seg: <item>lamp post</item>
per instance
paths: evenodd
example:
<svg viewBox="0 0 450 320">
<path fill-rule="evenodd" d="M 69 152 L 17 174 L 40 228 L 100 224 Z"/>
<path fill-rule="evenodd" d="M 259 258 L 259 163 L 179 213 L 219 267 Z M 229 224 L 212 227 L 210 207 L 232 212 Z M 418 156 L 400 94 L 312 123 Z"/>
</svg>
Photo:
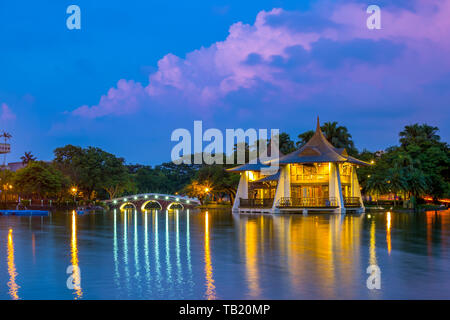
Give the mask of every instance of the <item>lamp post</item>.
<svg viewBox="0 0 450 320">
<path fill-rule="evenodd" d="M 71 188 L 71 192 L 74 198 L 74 202 L 76 206 L 77 205 L 76 200 L 77 192 L 77 190 L 78 192 L 77 187 L 75 187 L 75 186 Z"/>
</svg>

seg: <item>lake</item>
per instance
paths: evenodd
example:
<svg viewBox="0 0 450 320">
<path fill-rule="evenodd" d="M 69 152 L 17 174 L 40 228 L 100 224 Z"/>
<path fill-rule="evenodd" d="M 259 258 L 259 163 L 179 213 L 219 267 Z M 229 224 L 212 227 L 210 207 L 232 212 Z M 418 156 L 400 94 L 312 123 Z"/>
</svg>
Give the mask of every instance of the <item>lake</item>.
<svg viewBox="0 0 450 320">
<path fill-rule="evenodd" d="M 137 214 L 130 210 L 125 212 L 113 211 L 97 214 L 77 215 L 71 212 L 53 212 L 49 217 L 28 217 L 0 216 L 0 299 L 439 299 L 450 299 L 450 210 L 420 213 L 375 212 L 362 215 L 235 215 L 230 210 L 152 211 Z M 371 264 L 380 268 L 380 289 L 368 289 L 367 280 L 370 275 L 366 270 Z"/>
</svg>

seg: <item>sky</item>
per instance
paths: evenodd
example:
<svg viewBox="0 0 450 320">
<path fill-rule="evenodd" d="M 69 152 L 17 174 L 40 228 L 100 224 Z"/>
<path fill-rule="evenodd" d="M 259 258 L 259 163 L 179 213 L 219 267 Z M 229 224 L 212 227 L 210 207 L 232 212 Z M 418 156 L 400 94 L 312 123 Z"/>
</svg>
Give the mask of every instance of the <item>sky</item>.
<svg viewBox="0 0 450 320">
<path fill-rule="evenodd" d="M 30 151 L 41 160 L 52 160 L 54 148 L 68 144 L 98 147 L 124 158 L 127 163 L 157 164 L 170 160 L 170 153 L 176 142 L 170 141 L 171 133 L 179 127 L 193 131 L 193 120 L 203 120 L 203 128 L 281 129 L 295 139 L 299 133 L 315 128 L 316 117 L 320 116 L 321 122 L 335 121 L 348 128 L 358 149 L 381 150 L 398 143 L 398 134 L 406 124 L 423 123 L 439 127 L 442 140 L 449 142 L 450 72 L 450 0 L 335 1 L 233 1 L 117 1 L 113 0 L 29 1 L 0 1 L 0 130 L 12 133 L 11 150 L 7 162 L 18 161 L 25 151 Z M 66 9 L 73 3 L 81 8 L 81 30 L 68 30 Z M 366 24 L 368 3 L 381 7 L 381 29 L 369 30 Z"/>
</svg>

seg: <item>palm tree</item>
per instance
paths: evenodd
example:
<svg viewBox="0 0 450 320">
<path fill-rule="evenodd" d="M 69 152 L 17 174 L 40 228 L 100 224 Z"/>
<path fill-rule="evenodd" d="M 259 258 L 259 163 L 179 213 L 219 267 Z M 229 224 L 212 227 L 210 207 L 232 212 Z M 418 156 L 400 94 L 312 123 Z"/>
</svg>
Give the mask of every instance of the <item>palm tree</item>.
<svg viewBox="0 0 450 320">
<path fill-rule="evenodd" d="M 325 122 L 321 127 L 322 132 L 326 138 L 334 147 L 339 148 L 346 148 L 348 153 L 351 154 L 356 155 L 357 153 L 352 137 L 347 128 L 343 126 L 338 126 L 338 122 Z M 311 130 L 298 135 L 299 140 L 297 143 L 297 147 L 301 147 L 305 144 L 311 139 L 315 132 Z"/>
<path fill-rule="evenodd" d="M 381 194 L 385 194 L 388 190 L 387 184 L 386 182 L 386 178 L 381 175 L 378 175 L 374 174 L 376 175 L 371 175 L 371 177 L 367 180 L 366 187 L 366 191 L 370 192 L 375 194 L 377 198 L 376 201 L 378 207 L 378 198 Z"/>
<path fill-rule="evenodd" d="M 0 135 L 0 137 L 1 137 L 5 138 L 4 139 L 4 143 L 6 144 L 8 140 L 12 138 L 12 135 L 9 133 L 5 131 Z M 4 155 L 4 162 L 3 166 L 6 166 L 6 152 Z"/>
<path fill-rule="evenodd" d="M 405 126 L 404 130 L 399 133 L 400 138 L 400 142 L 403 147 L 413 144 L 418 144 L 422 142 L 429 141 L 436 142 L 440 140 L 440 136 L 436 134 L 439 129 L 437 127 L 433 127 L 425 124 L 421 125 L 417 124 Z"/>
<path fill-rule="evenodd" d="M 404 192 L 408 187 L 408 184 L 403 170 L 397 166 L 394 166 L 394 167 L 387 170 L 387 175 L 386 177 L 388 185 L 389 190 L 395 194 L 394 199 L 394 207 L 397 205 L 396 200 L 396 194 L 400 192 Z"/>
<path fill-rule="evenodd" d="M 297 148 L 301 148 L 304 145 L 311 139 L 314 134 L 314 131 L 312 130 L 310 130 L 298 135 L 298 139 L 299 139 L 296 144 Z"/>
<path fill-rule="evenodd" d="M 416 210 L 417 198 L 426 193 L 428 187 L 427 180 L 425 176 L 421 170 L 413 168 L 408 168 L 406 176 L 407 182 L 407 190 L 412 196 L 412 203 L 415 212 Z"/>
<path fill-rule="evenodd" d="M 22 163 L 24 165 L 26 165 L 31 162 L 36 160 L 37 158 L 34 156 L 33 156 L 31 152 L 26 152 L 25 151 L 24 156 L 21 157 Z"/>
</svg>

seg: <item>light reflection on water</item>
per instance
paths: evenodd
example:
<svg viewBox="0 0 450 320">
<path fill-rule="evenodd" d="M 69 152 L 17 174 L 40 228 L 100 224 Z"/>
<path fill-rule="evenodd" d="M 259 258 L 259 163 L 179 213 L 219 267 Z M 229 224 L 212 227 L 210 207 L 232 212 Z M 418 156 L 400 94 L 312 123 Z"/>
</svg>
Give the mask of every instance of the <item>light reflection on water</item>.
<svg viewBox="0 0 450 320">
<path fill-rule="evenodd" d="M 7 286 L 8 292 L 0 291 L 0 299 L 31 299 L 256 299 L 260 298 L 277 299 L 367 299 L 390 298 L 450 298 L 449 251 L 449 239 L 450 211 L 415 214 L 391 212 L 382 212 L 363 215 L 234 215 L 227 211 L 155 211 L 117 210 L 102 214 L 79 216 L 72 212 L 58 212 L 49 217 L 0 217 L 0 233 L 2 241 L 7 240 L 5 245 L 0 246 L 0 254 L 7 263 L 0 264 L 0 282 Z M 366 289 L 367 266 L 377 264 L 381 270 L 381 290 L 373 291 Z M 73 290 L 66 289 L 66 268 L 70 265 L 75 266 L 73 275 L 75 286 Z"/>
</svg>

